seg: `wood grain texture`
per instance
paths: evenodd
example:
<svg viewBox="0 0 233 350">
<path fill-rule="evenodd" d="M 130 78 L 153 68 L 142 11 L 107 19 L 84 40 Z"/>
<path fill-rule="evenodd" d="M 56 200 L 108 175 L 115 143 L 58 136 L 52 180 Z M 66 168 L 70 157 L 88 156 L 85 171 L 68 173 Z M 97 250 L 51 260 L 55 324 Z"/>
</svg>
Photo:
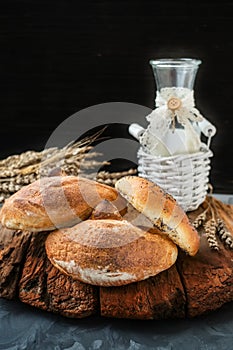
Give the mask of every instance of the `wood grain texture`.
<svg viewBox="0 0 233 350">
<path fill-rule="evenodd" d="M 176 264 L 169 269 L 155 276 L 143 281 L 120 287 L 96 287 L 76 281 L 56 269 L 49 261 L 46 255 L 44 243 L 48 233 L 32 233 L 10 230 L 0 227 L 0 296 L 9 299 L 18 298 L 23 302 L 38 308 L 70 317 L 82 318 L 97 313 L 107 317 L 138 319 L 159 319 L 193 317 L 210 312 L 233 300 L 233 251 L 225 248 L 223 244 L 219 242 L 220 250 L 216 252 L 211 250 L 202 229 L 198 230 L 201 236 L 201 247 L 196 256 L 190 257 L 180 251 Z M 223 219 L 228 230 L 233 234 L 233 206 L 224 204 L 214 199 L 216 214 Z M 190 220 L 194 220 L 203 210 L 202 205 L 198 210 L 189 213 Z"/>
<path fill-rule="evenodd" d="M 233 297 L 233 251 L 225 248 L 223 244 L 219 242 L 220 250 L 217 252 L 211 250 L 207 242 L 203 228 L 199 229 L 201 237 L 201 242 L 200 249 L 195 257 L 191 259 L 187 256 L 181 253 L 178 260 L 177 266 L 186 292 L 187 302 L 187 315 L 191 317 L 199 315 L 201 313 L 206 313 L 212 310 L 220 307 L 224 303 L 232 301 Z M 224 223 L 232 236 L 233 234 L 233 206 L 224 204 L 220 201 L 214 200 L 218 217 L 223 219 Z M 196 212 L 190 213 L 190 218 L 194 217 L 203 210 L 201 206 Z"/>
<path fill-rule="evenodd" d="M 25 259 L 25 255 L 27 251 L 30 241 L 31 237 L 31 233 L 27 232 L 15 231 L 4 228 L 0 226 L 0 277 L 0 296 L 8 299 L 12 299 L 18 297 L 18 293 L 19 281 L 22 273 L 22 269 L 24 265 Z"/>
<path fill-rule="evenodd" d="M 33 234 L 31 242 L 29 246 L 21 276 L 19 283 L 19 299 L 23 302 L 39 308 L 45 310 L 63 315 L 69 317 L 82 318 L 97 313 L 98 309 L 98 289 L 92 286 L 74 280 L 66 275 L 61 273 L 51 264 L 47 258 L 44 245 L 48 233 L 40 234 Z"/>
<path fill-rule="evenodd" d="M 100 295 L 101 315 L 107 317 L 138 319 L 157 319 L 180 318 L 185 317 L 185 307 L 186 303 L 184 290 L 178 273 L 176 267 L 174 266 L 169 269 L 159 274 L 144 281 L 139 282 L 120 287 L 111 287 L 107 288 L 103 287 L 100 288 Z"/>
</svg>

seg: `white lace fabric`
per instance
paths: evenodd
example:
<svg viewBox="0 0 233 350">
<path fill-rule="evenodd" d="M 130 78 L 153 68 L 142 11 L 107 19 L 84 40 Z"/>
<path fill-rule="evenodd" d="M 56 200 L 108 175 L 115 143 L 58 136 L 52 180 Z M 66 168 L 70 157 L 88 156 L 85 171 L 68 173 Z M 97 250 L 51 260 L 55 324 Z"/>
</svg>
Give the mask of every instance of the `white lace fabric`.
<svg viewBox="0 0 233 350">
<path fill-rule="evenodd" d="M 194 126 L 197 123 L 202 121 L 203 117 L 197 108 L 195 108 L 194 91 L 187 88 L 175 87 L 171 87 L 167 88 L 164 88 L 157 92 L 156 99 L 156 108 L 147 116 L 147 120 L 149 123 L 148 127 L 140 138 L 140 142 L 148 153 L 159 156 L 167 156 L 176 154 L 197 152 L 200 150 L 201 144 L 200 136 Z M 168 108 L 168 101 L 173 98 L 179 99 L 181 103 L 180 107 L 174 110 Z M 183 130 L 177 131 L 177 129 L 173 127 L 174 118 L 183 126 Z"/>
</svg>

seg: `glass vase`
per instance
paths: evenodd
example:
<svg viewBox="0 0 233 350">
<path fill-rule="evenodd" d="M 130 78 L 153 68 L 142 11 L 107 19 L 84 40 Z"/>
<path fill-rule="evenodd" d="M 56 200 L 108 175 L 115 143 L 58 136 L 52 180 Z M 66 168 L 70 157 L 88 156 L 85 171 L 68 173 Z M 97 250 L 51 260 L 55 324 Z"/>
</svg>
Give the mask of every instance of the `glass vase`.
<svg viewBox="0 0 233 350">
<path fill-rule="evenodd" d="M 188 58 L 182 58 L 178 59 L 167 59 L 149 60 L 152 67 L 156 83 L 157 91 L 161 91 L 162 88 L 173 87 L 179 87 L 188 89 L 193 90 L 196 74 L 201 63 L 201 60 Z"/>
<path fill-rule="evenodd" d="M 147 118 L 149 125 L 142 138 L 142 142 L 149 153 L 159 156 L 167 156 L 181 154 L 193 153 L 199 151 L 201 146 L 200 131 L 197 122 L 201 121 L 202 117 L 197 109 L 195 108 L 193 88 L 197 71 L 201 61 L 195 59 L 182 58 L 178 59 L 167 59 L 151 60 L 150 63 L 152 67 L 155 79 L 157 89 L 155 103 L 155 109 Z"/>
</svg>

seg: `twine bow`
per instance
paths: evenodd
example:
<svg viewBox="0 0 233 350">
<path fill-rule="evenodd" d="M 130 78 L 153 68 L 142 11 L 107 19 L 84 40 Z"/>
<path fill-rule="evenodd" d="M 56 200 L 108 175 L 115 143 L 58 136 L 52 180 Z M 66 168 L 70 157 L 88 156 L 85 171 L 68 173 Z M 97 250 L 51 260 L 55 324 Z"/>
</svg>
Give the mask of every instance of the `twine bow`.
<svg viewBox="0 0 233 350">
<path fill-rule="evenodd" d="M 203 117 L 197 108 L 195 108 L 194 97 L 194 91 L 187 88 L 172 87 L 170 88 L 164 88 L 157 92 L 156 99 L 156 108 L 145 118 L 148 120 L 149 124 L 148 128 L 141 138 L 141 143 L 149 149 L 155 150 L 159 141 L 163 143 L 163 137 L 168 134 L 170 128 L 174 134 L 176 125 L 176 121 L 183 126 L 185 133 L 184 145 L 186 150 L 191 153 L 199 150 L 201 143 L 197 128 L 193 123 L 202 121 Z"/>
<path fill-rule="evenodd" d="M 156 101 L 156 106 L 159 112 L 166 115 L 166 117 L 170 119 L 175 128 L 175 116 L 178 122 L 184 126 L 190 122 L 199 122 L 203 120 L 203 117 L 197 108 L 195 108 L 194 95 L 194 91 L 186 88 L 177 88 L 174 87 L 170 88 L 164 88 L 159 92 L 157 92 Z"/>
</svg>

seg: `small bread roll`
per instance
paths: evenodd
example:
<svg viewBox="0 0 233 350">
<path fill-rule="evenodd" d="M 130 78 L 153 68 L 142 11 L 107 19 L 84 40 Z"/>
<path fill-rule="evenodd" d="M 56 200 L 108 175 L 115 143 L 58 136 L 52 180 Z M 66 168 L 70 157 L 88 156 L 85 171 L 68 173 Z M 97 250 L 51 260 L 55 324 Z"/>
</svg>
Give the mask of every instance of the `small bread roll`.
<svg viewBox="0 0 233 350">
<path fill-rule="evenodd" d="M 102 286 L 118 286 L 142 280 L 155 275 L 168 268 L 174 264 L 177 258 L 177 247 L 172 241 L 164 236 L 158 235 L 156 230 L 149 232 L 144 231 L 123 220 L 121 221 L 104 219 L 102 220 L 87 220 L 70 228 L 57 230 L 49 234 L 45 244 L 47 255 L 52 264 L 64 273 L 70 275 L 74 278 L 86 283 Z"/>
<path fill-rule="evenodd" d="M 117 181 L 115 186 L 122 196 L 126 198 L 138 211 L 142 213 L 157 227 L 187 253 L 192 256 L 196 254 L 199 248 L 200 243 L 200 239 L 198 234 L 194 227 L 191 224 L 186 214 L 173 197 L 161 189 L 160 187 L 146 179 L 135 176 L 127 176 Z"/>
<path fill-rule="evenodd" d="M 24 187 L 5 201 L 0 214 L 1 223 L 8 228 L 32 231 L 43 231 L 52 230 L 56 228 L 71 226 L 89 217 L 94 207 L 105 198 L 114 203 L 119 211 L 123 211 L 126 205 L 124 200 L 114 188 L 84 178 L 73 176 L 55 176 L 53 177 L 47 177 L 36 181 L 29 185 Z"/>
</svg>

